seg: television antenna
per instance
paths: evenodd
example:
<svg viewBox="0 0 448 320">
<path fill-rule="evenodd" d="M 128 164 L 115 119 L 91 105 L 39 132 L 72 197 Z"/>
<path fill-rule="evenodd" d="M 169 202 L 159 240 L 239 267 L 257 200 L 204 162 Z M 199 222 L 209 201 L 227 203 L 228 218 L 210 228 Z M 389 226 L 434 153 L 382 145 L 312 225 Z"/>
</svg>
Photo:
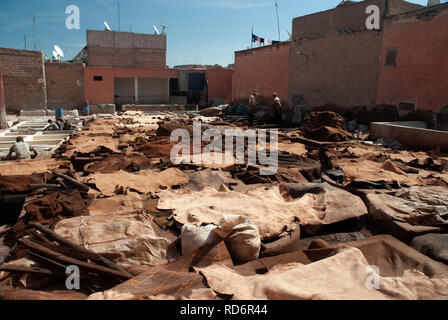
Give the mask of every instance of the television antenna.
<svg viewBox="0 0 448 320">
<path fill-rule="evenodd" d="M 161 34 L 155 25 L 153 25 L 155 31 L 157 35 L 161 35 Z"/>
<path fill-rule="evenodd" d="M 286 29 L 286 33 L 287 32 L 289 36 L 289 40 L 292 40 L 292 36 L 288 29 Z"/>
<path fill-rule="evenodd" d="M 109 25 L 105 20 L 104 23 L 106 32 L 107 31 L 111 31 L 111 29 Z"/>
<path fill-rule="evenodd" d="M 280 27 L 279 20 L 278 9 L 278 5 L 277 0 L 275 0 L 275 4 L 277 16 L 278 32 L 279 41 L 281 41 L 280 34 Z"/>
</svg>

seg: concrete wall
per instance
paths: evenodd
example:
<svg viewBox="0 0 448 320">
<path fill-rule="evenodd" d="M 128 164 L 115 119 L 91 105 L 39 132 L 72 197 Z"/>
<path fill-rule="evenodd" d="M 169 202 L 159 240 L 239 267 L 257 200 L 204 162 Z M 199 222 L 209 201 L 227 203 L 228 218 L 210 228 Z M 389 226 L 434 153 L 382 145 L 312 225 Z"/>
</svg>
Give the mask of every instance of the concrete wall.
<svg viewBox="0 0 448 320">
<path fill-rule="evenodd" d="M 166 35 L 139 34 L 127 32 L 101 31 L 87 30 L 87 38 L 88 66 L 93 67 L 110 67 L 133 68 L 154 68 L 159 69 L 166 68 Z"/>
<path fill-rule="evenodd" d="M 55 107 L 71 108 L 76 107 L 81 107 L 85 105 L 84 92 L 84 64 L 64 63 L 59 63 L 45 62 L 45 71 L 47 87 L 47 94 L 48 106 L 52 108 Z"/>
<path fill-rule="evenodd" d="M 169 78 L 178 78 L 178 70 L 174 69 L 140 69 L 118 68 L 100 68 L 86 67 L 84 72 L 85 94 L 85 99 L 89 101 L 90 104 L 105 104 L 109 103 L 111 104 L 115 103 L 114 91 L 115 89 L 115 78 L 153 78 L 164 79 L 168 82 Z M 98 76 L 102 77 L 102 81 L 95 81 L 93 77 Z M 168 95 L 168 89 L 166 94 Z M 163 101 L 159 103 L 164 103 Z"/>
<path fill-rule="evenodd" d="M 2 70 L 3 78 L 5 101 L 7 113 L 15 113 L 22 109 L 26 110 L 35 109 L 46 109 L 47 105 L 46 100 L 45 73 L 44 68 L 44 56 L 42 52 L 38 51 L 31 51 L 0 48 L 0 69 Z"/>
<path fill-rule="evenodd" d="M 272 104 L 272 93 L 277 92 L 280 98 L 286 104 L 288 100 L 288 77 L 290 42 L 286 42 L 279 44 L 235 52 L 235 63 L 233 81 L 232 101 L 242 104 L 247 104 L 249 96 L 254 88 L 259 91 L 258 102 L 264 104 Z"/>
<path fill-rule="evenodd" d="M 208 69 L 206 72 L 206 77 L 208 80 L 208 99 L 210 103 L 214 101 L 219 101 L 217 100 L 225 101 L 231 98 L 232 88 L 232 84 L 233 70 L 218 70 Z"/>
<path fill-rule="evenodd" d="M 398 141 L 402 144 L 409 147 L 424 150 L 435 150 L 439 148 L 441 151 L 448 152 L 448 132 L 444 131 L 440 131 L 404 126 L 403 123 L 372 123 L 370 129 L 370 136 L 374 139 L 382 138 L 385 139 L 390 139 Z"/>
<path fill-rule="evenodd" d="M 138 103 L 141 104 L 158 104 L 156 103 L 169 104 L 169 82 L 167 78 L 139 78 L 138 81 L 139 91 L 138 89 L 139 96 Z"/>
<path fill-rule="evenodd" d="M 448 3 L 415 12 L 387 18 L 384 24 L 382 53 L 380 66 L 381 70 L 378 82 L 378 89 L 377 104 L 386 104 L 398 106 L 402 103 L 414 104 L 416 110 L 429 110 L 439 112 L 443 107 L 448 106 L 448 93 L 447 89 L 448 79 Z M 387 49 L 397 49 L 397 66 L 385 66 Z"/>
</svg>

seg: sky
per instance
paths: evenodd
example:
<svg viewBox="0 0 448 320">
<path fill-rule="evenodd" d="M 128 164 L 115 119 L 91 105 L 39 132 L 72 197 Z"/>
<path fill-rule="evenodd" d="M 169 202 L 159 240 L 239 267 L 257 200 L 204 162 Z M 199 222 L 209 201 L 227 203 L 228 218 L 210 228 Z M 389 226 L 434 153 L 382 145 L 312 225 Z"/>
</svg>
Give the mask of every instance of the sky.
<svg viewBox="0 0 448 320">
<path fill-rule="evenodd" d="M 154 33 L 153 24 L 160 28 L 162 24 L 167 26 L 167 63 L 170 67 L 185 64 L 219 64 L 226 66 L 234 61 L 234 51 L 250 48 L 252 27 L 255 35 L 271 40 L 278 40 L 278 30 L 275 0 L 120 0 L 120 30 L 141 33 Z M 117 0 L 0 0 L 0 47 L 25 49 L 25 34 L 27 39 L 27 50 L 42 50 L 47 57 L 51 58 L 54 44 L 62 48 L 65 55 L 64 60 L 71 60 L 86 45 L 86 30 L 104 30 L 103 20 L 107 22 L 114 31 L 118 30 L 118 11 Z M 290 39 L 287 31 L 291 32 L 293 18 L 333 8 L 339 4 L 342 0 L 277 0 L 280 29 L 280 37 L 282 41 Z M 80 30 L 70 30 L 66 29 L 66 7 L 74 4 L 80 8 Z M 411 0 L 410 2 L 426 5 L 427 0 Z M 36 19 L 35 28 L 33 26 L 33 15 Z"/>
</svg>

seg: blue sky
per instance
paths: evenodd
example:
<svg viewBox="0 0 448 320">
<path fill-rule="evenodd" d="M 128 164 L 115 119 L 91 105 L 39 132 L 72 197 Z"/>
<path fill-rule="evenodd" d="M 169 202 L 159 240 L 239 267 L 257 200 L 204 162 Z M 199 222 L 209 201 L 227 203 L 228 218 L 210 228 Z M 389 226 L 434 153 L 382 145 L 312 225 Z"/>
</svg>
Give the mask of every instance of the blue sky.
<svg viewBox="0 0 448 320">
<path fill-rule="evenodd" d="M 233 51 L 245 49 L 250 46 L 251 27 L 254 27 L 254 33 L 267 39 L 278 40 L 277 23 L 274 0 L 120 0 L 121 21 L 120 26 L 121 31 L 130 31 L 131 26 L 134 33 L 154 33 L 153 25 L 168 25 L 167 33 L 168 41 L 167 62 L 170 66 L 182 64 L 219 64 L 226 65 L 233 62 Z M 42 50 L 47 57 L 51 57 L 53 45 L 58 43 L 69 60 L 73 57 L 85 46 L 85 29 L 104 30 L 103 21 L 107 21 L 113 30 L 118 30 L 117 0 L 0 0 L 0 47 L 24 49 L 24 35 L 27 35 L 27 49 L 34 49 L 35 40 L 37 50 Z M 286 30 L 291 31 L 292 19 L 296 17 L 333 8 L 342 0 L 278 0 L 281 38 L 286 41 L 289 37 Z M 65 26 L 67 16 L 65 12 L 67 5 L 76 5 L 80 8 L 81 22 L 80 30 L 67 30 Z M 428 0 L 412 0 L 411 2 L 425 5 Z M 34 39 L 33 14 L 36 18 L 36 36 Z"/>
</svg>

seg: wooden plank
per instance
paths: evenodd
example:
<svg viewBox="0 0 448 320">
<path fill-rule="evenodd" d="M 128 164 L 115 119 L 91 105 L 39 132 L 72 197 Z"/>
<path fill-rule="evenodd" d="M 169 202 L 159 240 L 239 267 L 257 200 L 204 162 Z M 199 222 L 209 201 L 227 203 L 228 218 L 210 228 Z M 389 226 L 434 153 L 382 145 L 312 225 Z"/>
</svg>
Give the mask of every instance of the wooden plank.
<svg viewBox="0 0 448 320">
<path fill-rule="evenodd" d="M 77 252 L 82 253 L 87 255 L 88 259 L 99 262 L 112 269 L 128 275 L 128 276 L 133 277 L 133 275 L 128 272 L 114 263 L 102 256 L 90 250 L 85 248 L 62 237 L 56 233 L 39 223 L 32 223 L 30 224 L 51 239 L 65 246 L 77 251 Z"/>
<path fill-rule="evenodd" d="M 100 274 L 111 277 L 116 278 L 127 280 L 133 278 L 127 274 L 98 265 L 82 261 L 69 257 L 57 252 L 47 248 L 39 244 L 26 239 L 19 239 L 18 241 L 22 244 L 31 249 L 43 255 L 70 265 L 75 265 L 81 269 L 91 272 Z"/>
<path fill-rule="evenodd" d="M 35 230 L 33 229 L 31 229 L 30 232 L 36 239 L 42 241 L 44 243 L 51 245 L 53 245 L 53 243 L 49 240 L 46 238 L 41 234 Z"/>
<path fill-rule="evenodd" d="M 53 271 L 48 269 L 33 267 L 20 266 L 16 265 L 0 265 L 0 271 L 10 272 L 15 273 L 24 273 L 56 277 L 66 277 L 65 273 L 55 272 Z"/>
<path fill-rule="evenodd" d="M 82 191 L 87 192 L 90 190 L 90 187 L 64 174 L 57 172 L 54 171 L 53 174 L 58 177 L 61 178 L 78 189 Z"/>
</svg>

